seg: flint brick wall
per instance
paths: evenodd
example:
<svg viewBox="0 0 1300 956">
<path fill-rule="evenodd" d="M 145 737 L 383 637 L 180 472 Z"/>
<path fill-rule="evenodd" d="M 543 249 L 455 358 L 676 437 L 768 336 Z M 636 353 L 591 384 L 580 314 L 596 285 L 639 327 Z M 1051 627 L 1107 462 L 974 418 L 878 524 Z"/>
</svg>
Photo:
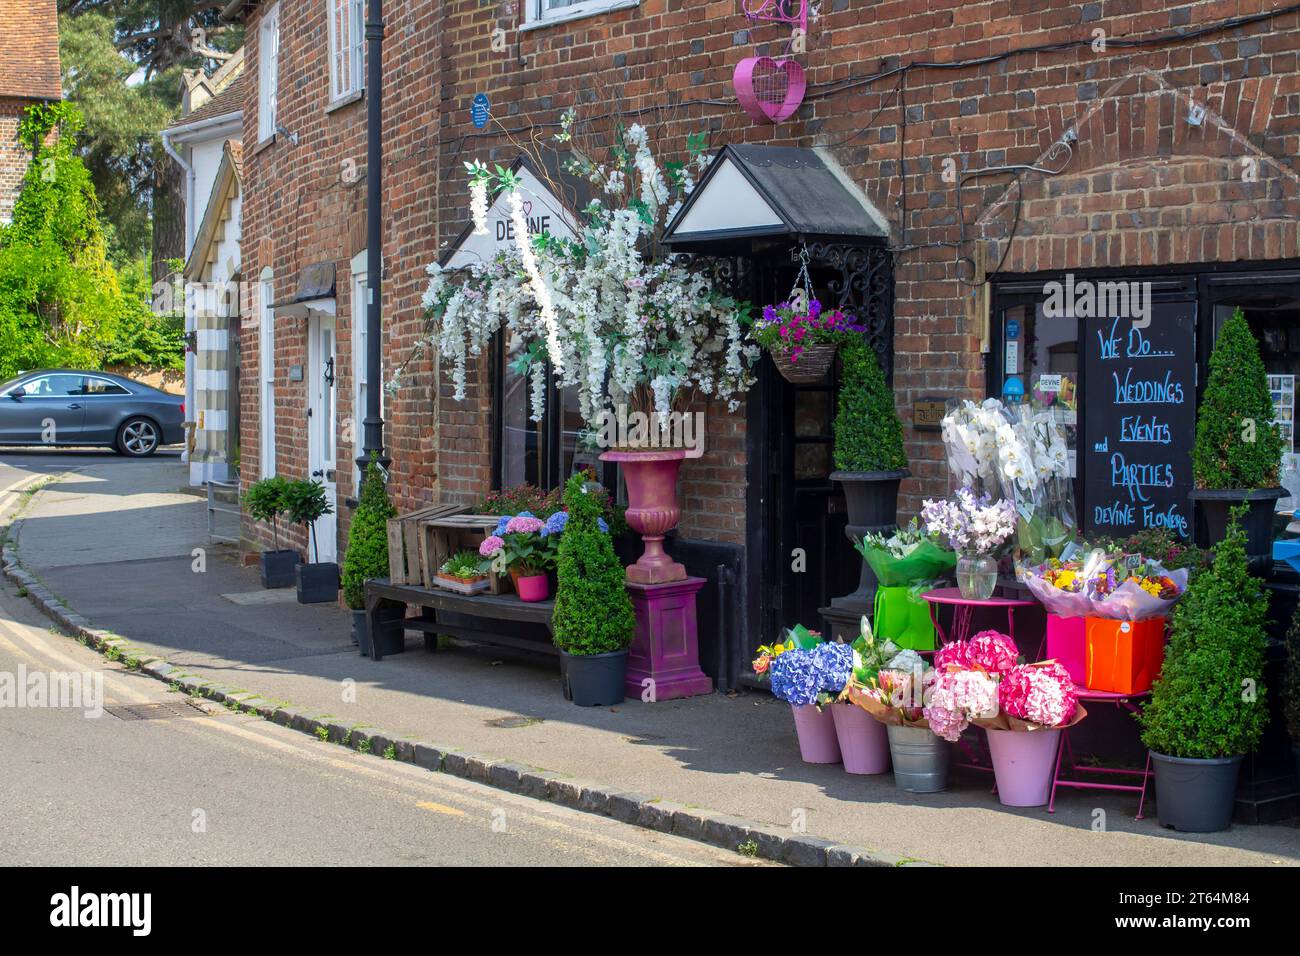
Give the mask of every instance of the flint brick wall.
<svg viewBox="0 0 1300 956">
<path fill-rule="evenodd" d="M 455 1 L 411 4 L 390 11 L 386 45 L 387 177 L 385 314 L 398 346 L 416 336 L 424 264 L 455 238 L 469 217 L 465 159 L 509 162 L 519 153 L 509 138 L 548 140 L 567 106 L 608 128 L 613 109 L 648 126 L 656 142 L 684 142 L 685 133 L 708 128 L 713 148 L 737 141 L 828 147 L 891 223 L 896 256 L 895 385 L 914 477 L 903 485 L 903 512 L 944 489 L 946 470 L 937 436 L 910 428 L 911 402 L 920 395 L 983 396 L 982 321 L 971 307 L 973 262 L 982 258 L 987 274 L 1285 259 L 1299 255 L 1296 155 L 1300 155 L 1300 23 L 1295 12 L 1198 36 L 1133 47 L 1134 39 L 1191 31 L 1285 6 L 1263 0 L 1217 0 L 1176 5 L 1154 0 L 1064 3 L 1059 0 L 823 0 L 798 58 L 807 71 L 808 93 L 796 116 L 777 126 L 753 124 L 734 102 L 731 72 L 741 57 L 784 52 L 788 28 L 747 22 L 735 1 L 646 0 L 636 7 L 521 32 L 518 4 Z M 282 142 L 249 159 L 244 256 L 259 269 L 273 249 L 279 295 L 295 266 L 329 254 L 345 260 L 342 224 L 325 221 L 361 210 L 364 178 L 349 192 L 329 182 L 345 146 L 363 163 L 361 106 L 353 116 L 325 115 L 324 15 L 282 0 L 282 123 L 306 137 L 295 150 Z M 491 480 L 487 380 L 472 375 L 467 401 L 455 404 L 426 361 L 410 366 L 400 399 L 389 406 L 400 496 L 407 504 L 433 492 L 449 500 L 472 500 Z M 743 542 L 744 418 L 710 408 L 708 455 L 683 470 L 684 535 Z M 470 123 L 470 100 L 487 92 L 495 123 L 480 132 Z M 1003 173 L 968 181 L 958 201 L 957 176 L 1017 164 L 1060 171 Z M 249 69 L 256 75 L 255 14 L 250 23 Z M 282 413 L 283 440 L 294 449 L 296 426 Z M 1008 58 L 957 67 L 943 65 L 1009 53 Z M 244 109 L 252 143 L 256 103 Z M 504 30 L 504 49 L 493 50 L 493 30 Z M 1057 50 L 1029 49 L 1077 41 L 1083 45 Z M 1068 150 L 1056 147 L 1069 129 L 1075 138 Z M 1194 107 L 1206 111 L 1198 126 L 1188 122 Z M 268 251 L 248 253 L 253 235 Z"/>
</svg>

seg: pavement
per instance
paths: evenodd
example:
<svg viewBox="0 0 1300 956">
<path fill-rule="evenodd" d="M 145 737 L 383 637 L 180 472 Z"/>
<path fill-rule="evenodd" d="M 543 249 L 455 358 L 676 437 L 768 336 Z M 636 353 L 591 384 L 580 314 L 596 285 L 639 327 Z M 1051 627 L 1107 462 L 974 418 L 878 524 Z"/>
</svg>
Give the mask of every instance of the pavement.
<svg viewBox="0 0 1300 956">
<path fill-rule="evenodd" d="M 204 503 L 181 489 L 185 475 L 179 463 L 93 460 L 30 497 L 17 536 L 21 564 L 69 608 L 192 674 L 343 719 L 348 725 L 380 727 L 417 738 L 676 804 L 700 808 L 898 857 L 947 865 L 1294 866 L 1300 863 L 1300 827 L 1290 825 L 1236 826 L 1221 834 L 1189 835 L 1162 830 L 1153 816 L 1135 822 L 1136 796 L 1072 791 L 1058 796 L 1057 813 L 1001 807 L 985 774 L 958 775 L 948 793 L 914 796 L 895 789 L 890 775 L 863 778 L 800 762 L 789 708 L 763 692 L 746 691 L 650 704 L 631 699 L 614 708 L 577 708 L 563 699 L 553 658 L 459 643 L 430 654 L 417 634 L 409 634 L 406 652 L 375 662 L 359 657 L 349 638 L 349 614 L 334 606 L 301 606 L 284 600 L 265 603 L 255 569 L 242 567 L 226 551 L 207 546 Z M 1112 732 L 1136 735 L 1134 725 L 1116 716 Z M 25 467 L 12 456 L 2 455 L 11 467 Z M 194 549 L 204 549 L 199 571 Z"/>
<path fill-rule="evenodd" d="M 6 582 L 0 584 L 0 675 L 95 675 L 102 683 L 101 710 L 89 697 L 67 707 L 5 707 L 0 710 L 0 740 L 5 766 L 19 772 L 0 773 L 0 804 L 12 811 L 0 815 L 0 866 L 247 866 L 430 865 L 669 866 L 762 865 L 730 851 L 510 793 L 445 774 L 433 774 L 411 765 L 367 756 L 209 702 L 193 702 L 159 682 L 50 631 L 49 623 Z"/>
</svg>

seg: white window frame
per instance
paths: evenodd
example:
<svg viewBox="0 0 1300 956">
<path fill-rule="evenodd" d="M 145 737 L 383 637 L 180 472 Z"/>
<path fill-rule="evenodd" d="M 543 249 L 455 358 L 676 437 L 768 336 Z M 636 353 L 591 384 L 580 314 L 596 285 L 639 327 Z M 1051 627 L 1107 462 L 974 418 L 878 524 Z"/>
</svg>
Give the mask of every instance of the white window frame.
<svg viewBox="0 0 1300 956">
<path fill-rule="evenodd" d="M 369 384 L 367 380 L 366 355 L 368 339 L 366 324 L 368 308 L 368 250 L 362 250 L 352 258 L 350 293 L 353 388 L 352 429 L 354 459 L 359 457 L 364 447 L 364 423 Z M 360 493 L 360 484 L 364 476 L 358 464 L 354 471 L 356 495 Z M 386 396 L 381 388 L 380 395 L 381 417 L 385 414 Z"/>
<path fill-rule="evenodd" d="M 640 5 L 640 0 L 580 0 L 567 6 L 550 7 L 551 0 L 525 0 L 524 8 L 525 16 L 521 29 L 528 30 L 599 14 L 634 7 Z"/>
<path fill-rule="evenodd" d="M 259 63 L 258 140 L 263 142 L 272 138 L 275 134 L 277 126 L 280 35 L 279 24 L 279 9 L 277 3 L 268 8 L 261 21 L 258 32 L 259 40 L 258 51 Z"/>
<path fill-rule="evenodd" d="M 262 271 L 259 286 L 260 310 L 259 351 L 259 427 L 260 477 L 265 478 L 276 475 L 275 416 L 275 364 L 274 355 L 275 333 L 275 316 L 272 308 L 273 296 L 273 271 L 268 267 Z"/>
<path fill-rule="evenodd" d="M 365 85 L 365 59 L 364 16 L 365 0 L 327 0 L 329 31 L 330 101 L 335 102 L 361 92 Z M 347 32 L 338 30 L 341 23 Z"/>
</svg>

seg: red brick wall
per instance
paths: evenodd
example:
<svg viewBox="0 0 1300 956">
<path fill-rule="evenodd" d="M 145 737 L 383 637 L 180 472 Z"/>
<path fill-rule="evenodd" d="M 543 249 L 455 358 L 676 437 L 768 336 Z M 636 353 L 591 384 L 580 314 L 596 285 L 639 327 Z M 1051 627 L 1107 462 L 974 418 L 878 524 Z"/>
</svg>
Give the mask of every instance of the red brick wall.
<svg viewBox="0 0 1300 956">
<path fill-rule="evenodd" d="M 529 31 L 515 30 L 521 13 L 475 0 L 393 7 L 388 24 L 386 253 L 390 276 L 384 295 L 390 354 L 403 352 L 418 333 L 423 265 L 458 234 L 469 214 L 463 160 L 510 161 L 518 152 L 504 132 L 547 140 L 564 108 L 576 104 L 588 118 L 618 107 L 670 142 L 707 126 L 715 146 L 740 140 L 802 146 L 827 145 L 891 223 L 896 254 L 895 388 L 905 421 L 919 394 L 983 394 L 982 322 L 969 310 L 971 266 L 979 242 L 989 271 L 1017 272 L 1285 258 L 1298 255 L 1295 159 L 1300 152 L 1300 24 L 1295 13 L 1205 36 L 1131 48 L 1121 43 L 1281 7 L 1263 0 L 1170 3 L 1142 0 L 1065 3 L 1054 0 L 823 1 L 807 40 L 808 98 L 794 118 L 776 127 L 753 124 L 734 103 L 730 75 L 740 57 L 783 49 L 780 27 L 748 24 L 734 1 L 646 0 L 637 7 Z M 324 20 L 319 5 L 283 1 L 282 16 L 282 124 L 304 136 L 296 150 L 281 142 L 248 159 L 245 252 L 249 275 L 271 260 L 283 295 L 293 268 L 317 258 L 336 257 L 346 275 L 346 218 L 362 209 L 364 182 L 349 191 L 330 182 L 345 152 L 364 164 L 361 106 L 325 116 Z M 488 485 L 490 453 L 485 381 L 473 377 L 466 402 L 456 403 L 425 362 L 408 370 L 406 387 L 390 409 L 398 495 L 408 505 L 437 490 L 446 498 L 467 501 Z M 683 471 L 684 534 L 727 541 L 743 541 L 744 419 L 715 410 L 709 417 L 709 454 Z M 907 425 L 906 439 L 914 477 L 904 485 L 904 512 L 915 510 L 922 495 L 941 491 L 946 472 L 937 438 Z M 959 173 L 1021 163 L 1064 169 L 1059 176 L 1025 173 L 1019 190 L 1008 173 L 968 183 L 960 207 L 944 161 Z M 1108 42 L 953 68 L 899 65 L 951 63 L 1049 44 L 1094 39 L 1100 29 Z M 478 91 L 489 94 L 496 123 L 482 132 L 471 126 L 469 103 Z M 1048 155 L 1068 127 L 1078 132 L 1072 155 Z M 287 455 L 302 444 L 284 412 L 279 424 Z M 1247 158 L 1257 162 L 1257 182 L 1236 175 Z M 1207 107 L 1201 127 L 1186 122 L 1191 104 Z M 1005 249 L 1018 193 L 1021 197 L 1016 239 Z M 255 14 L 250 25 L 249 69 L 256 75 Z M 506 51 L 492 51 L 492 29 L 506 29 Z M 245 110 L 250 142 L 257 123 L 255 103 Z M 246 431 L 257 420 L 245 406 Z"/>
<path fill-rule="evenodd" d="M 17 136 L 18 124 L 29 102 L 0 97 L 0 220 L 8 220 L 12 215 L 13 208 L 25 174 L 32 156 L 19 142 Z"/>
</svg>

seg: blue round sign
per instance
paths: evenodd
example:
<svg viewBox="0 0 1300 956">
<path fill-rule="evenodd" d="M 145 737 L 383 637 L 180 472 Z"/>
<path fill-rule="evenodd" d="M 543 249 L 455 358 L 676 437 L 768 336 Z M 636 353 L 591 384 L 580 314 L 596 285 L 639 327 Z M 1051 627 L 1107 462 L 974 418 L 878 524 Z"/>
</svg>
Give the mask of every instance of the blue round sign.
<svg viewBox="0 0 1300 956">
<path fill-rule="evenodd" d="M 1004 383 L 1003 397 L 1009 400 L 1019 400 L 1025 395 L 1023 382 L 1019 376 L 1009 376 Z"/>
<path fill-rule="evenodd" d="M 1005 330 L 1006 338 L 1011 339 L 1018 338 L 1020 330 L 1020 324 L 1018 319 L 1009 319 L 1006 323 Z"/>
<path fill-rule="evenodd" d="M 490 104 L 487 95 L 483 93 L 478 93 L 473 97 L 471 108 L 471 115 L 473 123 L 476 128 L 482 128 L 486 126 L 490 118 Z"/>
</svg>

